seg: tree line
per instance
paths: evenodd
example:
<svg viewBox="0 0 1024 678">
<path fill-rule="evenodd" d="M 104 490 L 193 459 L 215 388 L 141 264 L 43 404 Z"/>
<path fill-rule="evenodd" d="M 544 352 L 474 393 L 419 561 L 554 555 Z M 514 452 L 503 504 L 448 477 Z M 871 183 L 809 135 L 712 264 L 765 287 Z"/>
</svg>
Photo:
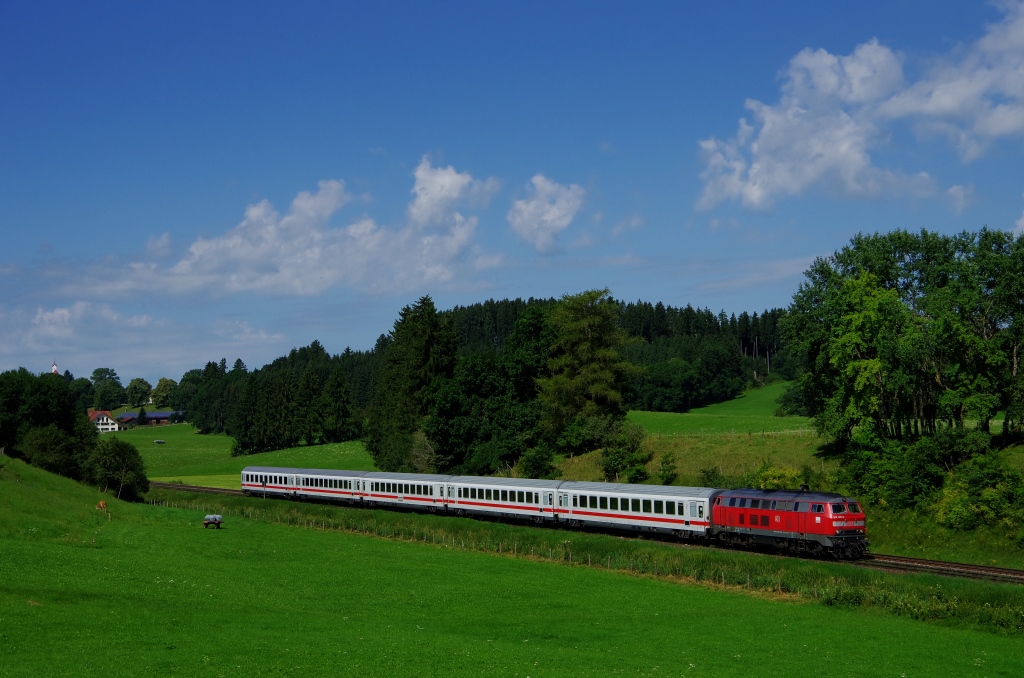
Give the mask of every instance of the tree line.
<svg viewBox="0 0 1024 678">
<path fill-rule="evenodd" d="M 23 368 L 0 373 L 0 452 L 22 457 L 30 463 L 52 472 L 96 486 L 102 493 L 111 490 L 118 498 L 136 500 L 150 488 L 141 456 L 135 447 L 111 434 L 101 437 L 82 409 L 69 380 L 53 374 L 34 375 Z"/>
<path fill-rule="evenodd" d="M 926 231 L 860 235 L 831 256 L 815 260 L 795 296 L 782 328 L 786 344 L 804 368 L 798 382 L 786 399 L 811 414 L 830 452 L 841 459 L 845 484 L 869 500 L 896 507 L 928 507 L 942 523 L 966 529 L 981 524 L 1020 525 L 1024 520 L 1024 483 L 999 450 L 1022 439 L 1024 432 L 1024 374 L 1020 367 L 1024 329 L 1024 237 L 988 229 L 948 236 Z M 1002 418 L 1001 427 L 993 431 L 992 421 Z"/>
<path fill-rule="evenodd" d="M 555 299 L 499 300 L 439 311 L 428 296 L 402 309 L 392 331 L 380 335 L 373 349 L 330 355 L 318 341 L 296 350 L 251 373 L 239 359 L 230 369 L 225 359 L 185 373 L 171 392 L 169 402 L 203 433 L 225 432 L 236 438 L 235 454 L 249 454 L 295 446 L 364 438 L 379 468 L 492 473 L 522 465 L 535 477 L 550 474 L 552 456 L 607 448 L 609 476 L 638 478 L 645 460 L 640 458 L 640 436 L 625 429 L 623 415 L 628 408 L 677 411 L 734 397 L 750 384 L 768 379 L 772 363 L 787 364 L 777 329 L 783 310 L 729 316 L 703 309 L 614 300 L 606 289 Z M 589 395 L 571 406 L 558 404 L 572 382 Z M 590 374 L 591 384 L 576 383 Z"/>
</svg>

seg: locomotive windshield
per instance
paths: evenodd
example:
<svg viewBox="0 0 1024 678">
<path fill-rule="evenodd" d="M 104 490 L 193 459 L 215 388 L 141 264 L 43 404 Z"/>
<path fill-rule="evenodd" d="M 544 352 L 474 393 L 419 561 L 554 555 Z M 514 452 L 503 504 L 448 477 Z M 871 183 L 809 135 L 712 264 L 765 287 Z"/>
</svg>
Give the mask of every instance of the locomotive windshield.
<svg viewBox="0 0 1024 678">
<path fill-rule="evenodd" d="M 858 503 L 848 503 L 849 511 L 852 513 L 856 513 L 858 514 L 863 512 Z"/>
</svg>

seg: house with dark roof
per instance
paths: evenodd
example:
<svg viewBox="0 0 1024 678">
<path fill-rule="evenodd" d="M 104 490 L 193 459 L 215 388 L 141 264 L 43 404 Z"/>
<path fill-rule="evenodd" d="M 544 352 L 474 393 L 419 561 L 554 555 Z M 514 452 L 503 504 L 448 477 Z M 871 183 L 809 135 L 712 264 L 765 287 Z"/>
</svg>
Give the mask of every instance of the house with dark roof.
<svg viewBox="0 0 1024 678">
<path fill-rule="evenodd" d="M 146 421 L 145 425 L 152 426 L 168 425 L 172 419 L 180 419 L 181 411 L 155 411 L 146 413 Z M 118 416 L 118 422 L 125 426 L 130 425 L 136 425 L 138 416 L 136 412 L 126 412 Z"/>
</svg>

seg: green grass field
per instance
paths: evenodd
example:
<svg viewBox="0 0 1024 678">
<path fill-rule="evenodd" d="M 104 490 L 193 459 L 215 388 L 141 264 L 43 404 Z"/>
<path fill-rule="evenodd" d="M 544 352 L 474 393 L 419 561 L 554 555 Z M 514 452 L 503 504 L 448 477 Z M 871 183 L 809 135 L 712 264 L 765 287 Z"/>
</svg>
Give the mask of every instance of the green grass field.
<svg viewBox="0 0 1024 678">
<path fill-rule="evenodd" d="M 742 435 L 772 432 L 783 432 L 814 434 L 813 421 L 804 417 L 774 417 L 773 413 L 777 406 L 776 401 L 789 382 L 781 382 L 748 391 L 744 394 L 730 401 L 694 409 L 687 413 L 670 413 L 633 411 L 628 414 L 628 419 L 642 425 L 652 435 L 714 435 L 729 434 Z"/>
<path fill-rule="evenodd" d="M 244 467 L 251 465 L 302 467 L 309 468 L 342 468 L 356 470 L 373 470 L 372 461 L 360 442 L 352 442 L 293 448 L 249 456 L 230 457 L 233 439 L 225 435 L 199 435 L 189 424 L 176 424 L 171 426 L 141 428 L 113 434 L 135 445 L 140 451 L 146 464 L 147 474 L 151 480 L 233 489 L 239 489 L 239 474 Z M 159 446 L 153 440 L 164 440 Z"/>
<path fill-rule="evenodd" d="M 614 675 L 761 676 L 828 675 L 843 676 L 1020 675 L 1024 639 L 967 628 L 948 628 L 873 612 L 794 602 L 785 595 L 767 597 L 583 567 L 468 551 L 445 546 L 370 537 L 231 517 L 222 531 L 201 529 L 201 512 L 111 501 L 110 521 L 92 506 L 101 495 L 90 489 L 9 460 L 0 475 L 0 676 L 233 675 Z"/>
</svg>

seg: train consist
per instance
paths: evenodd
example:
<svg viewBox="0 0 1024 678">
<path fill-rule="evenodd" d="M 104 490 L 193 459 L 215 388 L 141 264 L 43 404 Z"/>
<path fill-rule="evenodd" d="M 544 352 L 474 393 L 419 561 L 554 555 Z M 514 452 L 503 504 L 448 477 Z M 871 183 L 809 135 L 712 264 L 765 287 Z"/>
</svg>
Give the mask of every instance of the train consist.
<svg viewBox="0 0 1024 678">
<path fill-rule="evenodd" d="M 866 518 L 858 501 L 837 494 L 782 490 L 724 489 L 587 482 L 251 466 L 241 472 L 241 490 L 250 495 L 324 501 L 366 506 L 399 507 L 414 510 L 566 524 L 571 527 L 588 526 L 670 534 L 685 540 L 696 540 L 736 546 L 770 546 L 785 552 L 858 559 L 867 551 Z"/>
</svg>

